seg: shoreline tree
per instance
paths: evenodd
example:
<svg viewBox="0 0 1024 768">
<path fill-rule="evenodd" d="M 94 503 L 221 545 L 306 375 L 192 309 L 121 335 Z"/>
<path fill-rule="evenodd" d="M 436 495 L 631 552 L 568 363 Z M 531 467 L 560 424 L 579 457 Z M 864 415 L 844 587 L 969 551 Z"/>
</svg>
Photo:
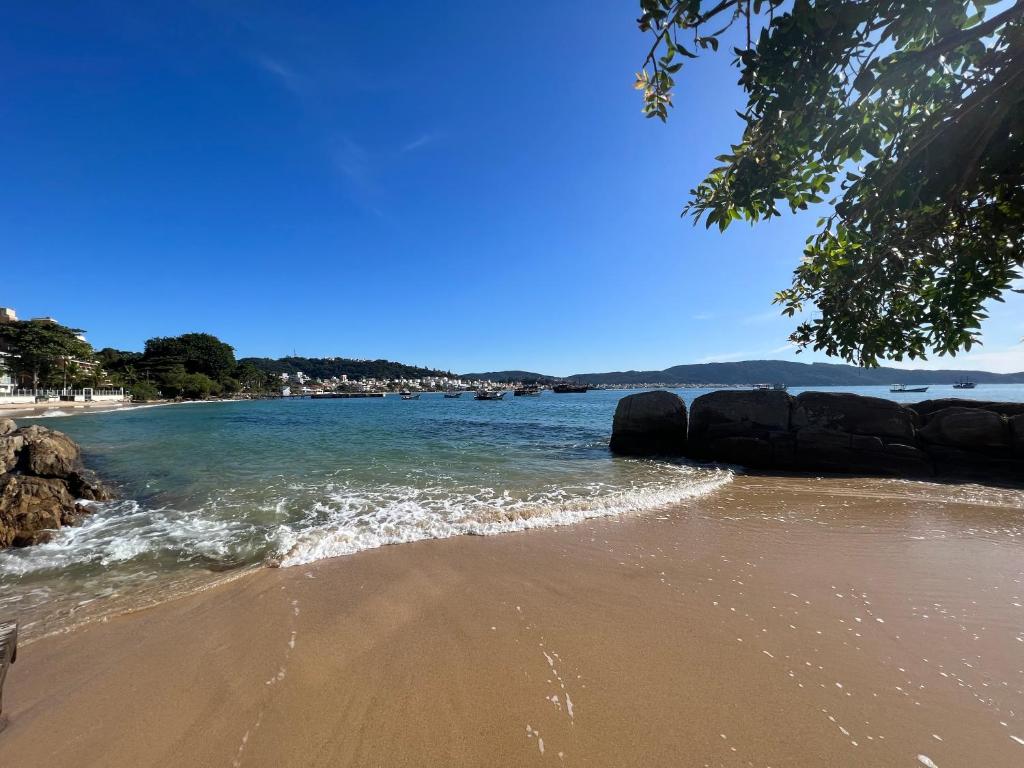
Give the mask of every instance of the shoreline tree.
<svg viewBox="0 0 1024 768">
<path fill-rule="evenodd" d="M 74 360 L 92 360 L 93 348 L 81 338 L 83 330 L 65 327 L 53 321 L 40 319 L 8 322 L 0 324 L 0 338 L 10 350 L 13 358 L 7 364 L 17 378 L 31 376 L 33 389 L 38 389 L 41 381 L 55 383 L 60 379 L 66 384 L 69 364 L 74 364 Z"/>
<path fill-rule="evenodd" d="M 790 318 L 813 304 L 821 316 L 799 323 L 790 340 L 864 366 L 876 366 L 881 359 L 925 358 L 929 352 L 952 356 L 979 343 L 985 303 L 1014 290 L 1024 264 L 1024 0 L 997 4 L 981 0 L 795 0 L 640 0 L 639 27 L 652 41 L 634 86 L 643 92 L 645 116 L 667 120 L 677 72 L 702 50 L 717 51 L 728 30 L 738 25 L 745 43 L 733 50 L 746 100 L 743 134 L 692 193 L 682 213 L 724 231 L 734 220 L 759 221 L 824 203 L 830 207 L 808 239 L 791 285 L 773 299 Z"/>
</svg>

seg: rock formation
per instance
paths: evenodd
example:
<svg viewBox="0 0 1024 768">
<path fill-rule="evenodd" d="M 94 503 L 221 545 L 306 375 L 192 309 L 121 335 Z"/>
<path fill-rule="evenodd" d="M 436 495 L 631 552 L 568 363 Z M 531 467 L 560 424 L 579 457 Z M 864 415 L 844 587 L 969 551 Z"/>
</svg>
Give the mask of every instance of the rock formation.
<svg viewBox="0 0 1024 768">
<path fill-rule="evenodd" d="M 631 395 L 620 399 L 615 412 L 610 447 L 614 452 L 631 455 L 682 455 L 686 452 L 687 430 L 687 415 L 685 403 L 678 395 L 664 391 L 655 391 Z"/>
<path fill-rule="evenodd" d="M 62 433 L 38 426 L 19 428 L 9 419 L 1 419 L 0 424 L 0 547 L 23 546 L 44 541 L 58 528 L 78 522 L 90 510 L 80 502 L 109 499 L 111 494 L 81 465 L 80 449 L 72 440 Z"/>
<path fill-rule="evenodd" d="M 904 406 L 893 401 L 847 393 L 806 392 L 796 396 L 778 391 L 720 390 L 696 398 L 690 405 L 686 440 L 678 436 L 679 424 L 687 424 L 686 410 L 681 404 L 667 416 L 658 417 L 670 392 L 641 393 L 624 398 L 617 408 L 610 447 L 614 452 L 633 455 L 657 453 L 684 455 L 695 460 L 737 464 L 753 468 L 885 475 L 906 477 L 959 476 L 1024 483 L 1024 404 L 945 399 Z M 675 450 L 663 450 L 661 441 L 644 437 L 676 433 Z"/>
</svg>

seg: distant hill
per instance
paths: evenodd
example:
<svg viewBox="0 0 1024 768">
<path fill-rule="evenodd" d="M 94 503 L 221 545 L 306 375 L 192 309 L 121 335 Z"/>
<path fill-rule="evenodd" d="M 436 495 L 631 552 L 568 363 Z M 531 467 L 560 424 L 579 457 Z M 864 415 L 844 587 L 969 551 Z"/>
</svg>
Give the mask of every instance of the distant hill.
<svg viewBox="0 0 1024 768">
<path fill-rule="evenodd" d="M 568 379 L 590 384 L 637 384 L 642 383 L 747 385 L 757 383 L 780 383 L 795 387 L 808 386 L 856 386 L 889 385 L 893 383 L 920 384 L 951 384 L 964 378 L 980 383 L 1024 383 L 1024 372 L 1005 374 L 965 370 L 905 370 L 886 367 L 871 369 L 842 364 L 816 363 L 800 363 L 776 360 L 749 361 L 680 365 L 659 371 L 628 371 L 601 373 L 584 373 L 572 375 Z"/>
<path fill-rule="evenodd" d="M 375 378 L 380 379 L 403 378 L 411 379 L 435 376 L 453 376 L 449 372 L 409 365 L 381 359 L 375 360 L 362 360 L 343 358 L 321 358 L 287 357 L 277 359 L 249 357 L 238 360 L 240 364 L 250 363 L 259 369 L 272 374 L 287 373 L 291 375 L 300 371 L 312 378 L 327 379 L 344 375 L 351 379 Z"/>
<path fill-rule="evenodd" d="M 518 370 L 508 370 L 504 371 L 500 371 L 460 374 L 460 378 L 472 380 L 485 380 L 499 382 L 547 381 L 556 378 L 543 374 L 533 372 Z"/>
</svg>

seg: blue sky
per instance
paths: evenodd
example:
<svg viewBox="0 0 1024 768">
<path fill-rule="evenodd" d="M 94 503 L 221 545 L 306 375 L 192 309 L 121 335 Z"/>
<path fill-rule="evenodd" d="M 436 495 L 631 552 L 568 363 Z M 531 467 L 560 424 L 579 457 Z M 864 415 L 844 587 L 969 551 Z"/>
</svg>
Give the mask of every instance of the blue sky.
<svg viewBox="0 0 1024 768">
<path fill-rule="evenodd" d="M 556 374 L 753 358 L 825 359 L 792 351 L 785 342 L 793 321 L 778 317 L 770 302 L 775 290 L 786 286 L 814 217 L 792 217 L 755 227 L 735 226 L 724 236 L 678 218 L 688 191 L 739 134 L 740 95 L 726 53 L 687 65 L 668 126 L 643 119 L 631 81 L 648 45 L 633 23 L 636 4 L 620 0 L 484 5 L 467 2 L 354 3 L 179 2 L 167 3 L 18 3 L 8 9 L 0 52 L 0 305 L 85 328 L 93 345 L 137 349 L 151 336 L 208 330 L 234 345 L 238 355 L 383 357 L 460 371 L 522 368 Z M 1022 297 L 1015 297 L 986 325 L 985 351 L 932 366 L 1024 370 Z"/>
</svg>

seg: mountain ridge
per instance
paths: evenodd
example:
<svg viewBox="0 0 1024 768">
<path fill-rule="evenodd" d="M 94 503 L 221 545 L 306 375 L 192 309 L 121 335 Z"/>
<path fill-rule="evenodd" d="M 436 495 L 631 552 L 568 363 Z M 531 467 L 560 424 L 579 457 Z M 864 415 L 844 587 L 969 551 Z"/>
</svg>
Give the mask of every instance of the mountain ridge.
<svg viewBox="0 0 1024 768">
<path fill-rule="evenodd" d="M 687 385 L 712 384 L 735 385 L 749 385 L 757 383 L 778 383 L 796 387 L 807 386 L 873 386 L 897 383 L 912 384 L 952 384 L 962 379 L 968 379 L 977 383 L 1024 383 L 1024 372 L 1002 374 L 970 369 L 910 370 L 887 367 L 865 368 L 839 363 L 804 363 L 776 360 L 751 360 L 733 362 L 682 364 L 659 370 L 640 371 L 636 370 L 587 373 L 578 373 L 563 378 L 525 371 L 499 371 L 461 375 L 465 378 L 482 378 L 498 381 L 545 379 L 565 379 L 593 385 L 617 385 L 651 383 Z"/>
</svg>

